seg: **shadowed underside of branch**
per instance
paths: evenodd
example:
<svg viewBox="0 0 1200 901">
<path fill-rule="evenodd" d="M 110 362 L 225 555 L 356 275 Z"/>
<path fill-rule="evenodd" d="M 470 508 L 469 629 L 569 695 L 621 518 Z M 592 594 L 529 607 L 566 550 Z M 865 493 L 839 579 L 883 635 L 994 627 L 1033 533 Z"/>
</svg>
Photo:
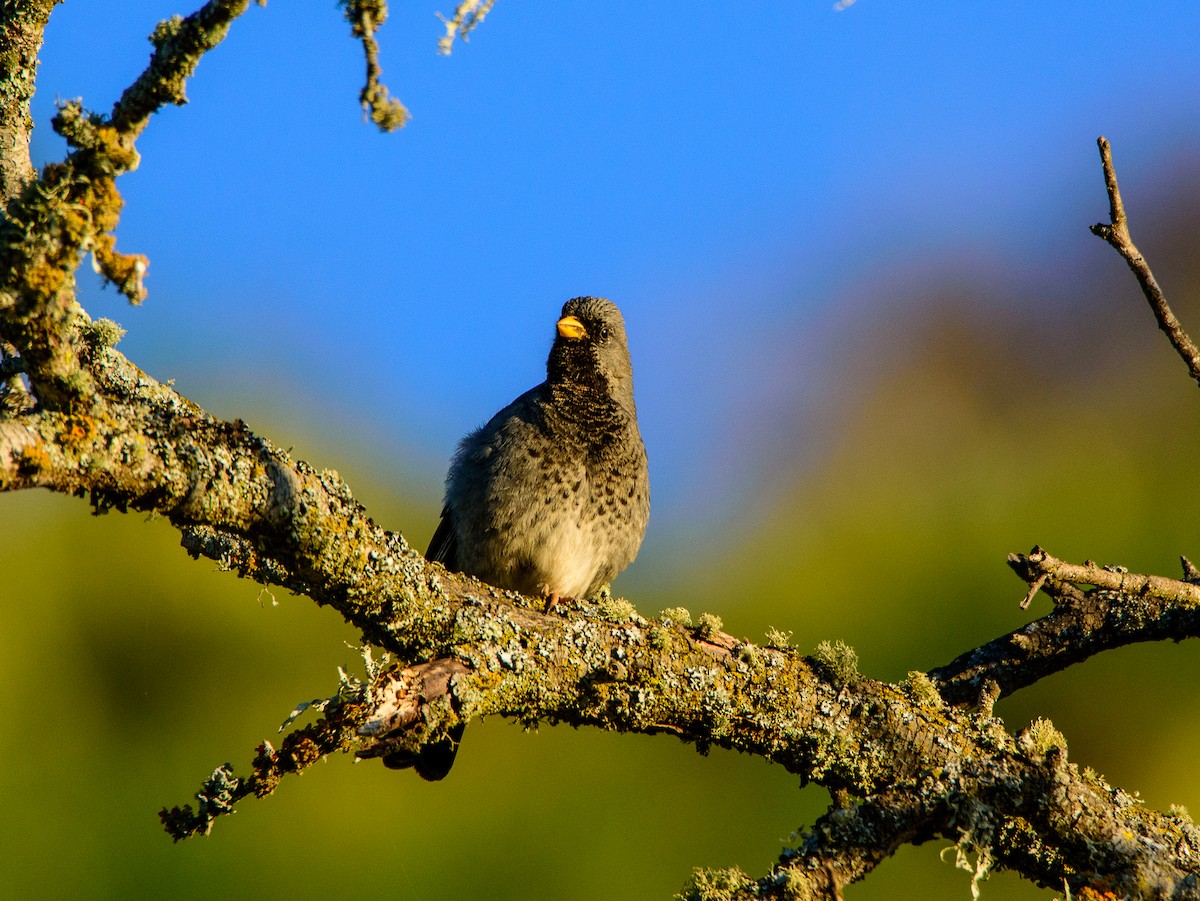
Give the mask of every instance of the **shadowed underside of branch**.
<svg viewBox="0 0 1200 901">
<path fill-rule="evenodd" d="M 222 422 L 142 371 L 115 349 L 119 328 L 90 319 L 75 297 L 74 273 L 87 253 L 132 300 L 140 300 L 146 260 L 113 249 L 121 202 L 114 179 L 138 164 L 134 143 L 156 108 L 184 101 L 186 80 L 249 3 L 212 1 L 192 16 L 160 24 L 150 65 L 105 118 L 68 103 L 54 123 L 72 149 L 35 179 L 28 163 L 28 96 L 1 112 L 0 132 L 25 138 L 25 152 L 0 158 L 7 213 L 0 231 L 0 491 L 40 488 L 85 497 L 98 509 L 154 511 L 179 528 L 186 549 L 248 579 L 281 586 L 333 608 L 363 632 L 364 642 L 397 658 L 361 682 L 345 678 L 317 721 L 288 735 L 278 748 L 260 745 L 248 776 L 220 766 L 197 795 L 199 805 L 163 810 L 164 825 L 175 838 L 206 831 L 242 797 L 273 792 L 282 778 L 338 750 L 371 757 L 445 738 L 458 724 L 482 715 L 674 736 L 702 750 L 716 746 L 758 755 L 835 792 L 836 804 L 759 880 L 736 871 L 698 872 L 687 892 L 695 898 L 827 898 L 866 873 L 902 845 L 947 837 L 979 877 L 992 867 L 1009 868 L 1042 885 L 1084 887 L 1143 897 L 1200 897 L 1200 834 L 1187 818 L 1150 811 L 1068 760 L 1063 736 L 1041 721 L 1014 737 L 990 713 L 994 700 L 1101 651 L 1133 642 L 1195 636 L 1200 593 L 1188 572 L 1181 581 L 1059 561 L 1040 549 L 1009 561 L 1022 579 L 1056 603 L 1050 615 L 898 686 L 863 677 L 846 649 L 826 645 L 811 659 L 786 646 L 756 646 L 722 631 L 714 616 L 691 621 L 680 611 L 646 620 L 626 601 L 605 597 L 542 608 L 542 602 L 503 592 L 425 561 L 397 534 L 375 524 L 336 473 L 295 461 L 240 422 Z M 21 20 L 10 3 L 0 7 L 0 25 L 35 49 L 51 5 L 29 4 L 44 16 Z M 377 4 L 345 4 L 367 15 Z"/>
</svg>

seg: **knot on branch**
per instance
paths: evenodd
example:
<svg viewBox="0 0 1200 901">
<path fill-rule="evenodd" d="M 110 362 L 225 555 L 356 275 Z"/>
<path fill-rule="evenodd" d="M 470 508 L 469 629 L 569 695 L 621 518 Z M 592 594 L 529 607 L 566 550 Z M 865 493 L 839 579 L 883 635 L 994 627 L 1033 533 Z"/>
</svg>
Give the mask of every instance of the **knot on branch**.
<svg viewBox="0 0 1200 901">
<path fill-rule="evenodd" d="M 456 680 L 470 672 L 468 665 L 458 659 L 443 658 L 405 668 L 396 667 L 375 681 L 371 694 L 372 712 L 357 732 L 371 741 L 356 752 L 359 759 L 382 758 L 385 765 L 394 769 L 414 768 L 425 778 L 438 769 L 431 762 L 452 754 L 461 738 L 466 719 L 461 716 L 462 702 L 455 692 Z"/>
</svg>

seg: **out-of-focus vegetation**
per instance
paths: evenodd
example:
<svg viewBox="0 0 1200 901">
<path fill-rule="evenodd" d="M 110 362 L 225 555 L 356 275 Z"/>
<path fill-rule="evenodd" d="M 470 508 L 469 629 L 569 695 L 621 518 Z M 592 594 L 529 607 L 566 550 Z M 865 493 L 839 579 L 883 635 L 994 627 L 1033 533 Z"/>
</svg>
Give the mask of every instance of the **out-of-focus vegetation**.
<svg viewBox="0 0 1200 901">
<path fill-rule="evenodd" d="M 452 777 L 437 785 L 342 757 L 288 782 L 271 799 L 247 802 L 210 837 L 173 846 L 157 826 L 156 809 L 186 800 L 211 768 L 228 759 L 240 768 L 296 702 L 331 692 L 339 663 L 358 667 L 354 631 L 305 599 L 270 593 L 185 557 L 173 528 L 135 515 L 92 517 L 80 500 L 33 493 L 0 496 L 0 856 L 0 897 L 143 897 L 668 898 L 696 864 L 764 871 L 790 832 L 821 813 L 826 795 L 762 761 L 716 752 L 707 759 L 670 740 L 548 728 L 531 735 L 498 720 L 473 725 Z M 1055 266 L 1006 259 L 874 287 L 874 299 L 831 337 L 845 348 L 824 408 L 796 413 L 755 502 L 685 551 L 704 568 L 645 558 L 621 585 L 647 614 L 675 603 L 720 614 L 728 630 L 760 641 L 768 626 L 793 631 L 793 643 L 807 651 L 826 638 L 854 645 L 864 674 L 889 679 L 934 666 L 1027 620 L 1016 605 L 1025 588 L 1004 566 L 1005 553 L 1041 543 L 1056 555 L 1175 575 L 1180 552 L 1200 556 L 1199 395 L 1162 338 L 1120 260 L 1097 241 L 1089 254 L 1061 254 Z M 1200 737 L 1200 648 L 1186 642 L 1125 649 L 1053 677 L 999 705 L 1012 729 L 1044 714 L 1067 734 L 1071 757 L 1159 805 L 1200 805 L 1193 750 Z M 296 439 L 298 455 L 340 469 L 378 520 L 423 543 L 437 514 L 430 486 L 413 489 L 424 503 L 406 507 L 397 472 L 346 461 L 358 453 L 293 423 L 263 426 L 248 398 L 222 403 L 285 445 Z M 1175 197 L 1138 203 L 1134 233 L 1183 319 L 1200 332 L 1200 263 L 1192 248 L 1200 217 L 1200 191 L 1175 191 Z M 848 898 L 968 898 L 968 877 L 930 846 L 902 851 Z M 1052 894 L 1002 875 L 984 885 L 984 898 L 1043 898 Z"/>
</svg>

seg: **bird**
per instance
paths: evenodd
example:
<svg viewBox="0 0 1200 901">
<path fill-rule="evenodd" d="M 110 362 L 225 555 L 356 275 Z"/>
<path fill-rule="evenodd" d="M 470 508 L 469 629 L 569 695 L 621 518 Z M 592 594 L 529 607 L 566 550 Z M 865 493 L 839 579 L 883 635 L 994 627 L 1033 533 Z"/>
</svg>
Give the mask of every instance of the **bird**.
<svg viewBox="0 0 1200 901">
<path fill-rule="evenodd" d="M 548 610 L 563 599 L 586 599 L 596 595 L 633 561 L 641 545 L 649 519 L 650 499 L 647 456 L 638 426 L 631 362 L 623 317 L 616 304 L 606 298 L 583 296 L 566 301 L 557 320 L 544 382 L 525 392 L 461 441 L 448 469 L 442 514 L 426 554 L 427 559 L 500 588 L 543 599 Z M 391 768 L 413 767 L 427 781 L 444 779 L 452 766 L 463 731 L 461 723 L 443 740 L 426 744 L 417 752 L 397 751 L 383 758 Z"/>
</svg>

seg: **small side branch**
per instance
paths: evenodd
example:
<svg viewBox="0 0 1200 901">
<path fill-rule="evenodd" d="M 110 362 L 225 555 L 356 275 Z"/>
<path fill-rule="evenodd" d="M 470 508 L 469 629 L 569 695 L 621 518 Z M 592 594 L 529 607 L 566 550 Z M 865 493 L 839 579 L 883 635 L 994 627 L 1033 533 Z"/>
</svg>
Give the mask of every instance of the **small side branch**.
<svg viewBox="0 0 1200 901">
<path fill-rule="evenodd" d="M 471 31 L 481 24 L 494 5 L 495 0 L 464 0 L 457 5 L 453 16 L 447 18 L 438 14 L 445 27 L 445 33 L 438 41 L 438 52 L 442 55 L 450 55 L 456 38 L 466 42 Z"/>
<path fill-rule="evenodd" d="M 1167 604 L 1188 607 L 1200 607 L 1200 586 L 1192 582 L 1172 579 L 1162 576 L 1132 573 L 1121 567 L 1102 566 L 1090 560 L 1082 564 L 1073 564 L 1056 558 L 1039 548 L 1035 548 L 1029 555 L 1011 555 L 1009 563 L 1023 578 L 1033 577 L 1032 582 L 1051 580 L 1057 583 L 1071 583 L 1077 586 L 1087 585 L 1113 592 L 1150 598 Z"/>
<path fill-rule="evenodd" d="M 388 11 L 386 0 L 341 0 L 346 20 L 351 24 L 353 36 L 362 42 L 366 64 L 366 82 L 360 94 L 360 100 L 371 121 L 383 131 L 388 132 L 399 130 L 408 122 L 410 115 L 406 107 L 398 99 L 391 97 L 387 88 L 381 81 L 382 70 L 379 61 L 379 46 L 374 33 L 386 22 Z"/>
<path fill-rule="evenodd" d="M 187 101 L 185 85 L 195 70 L 201 58 L 224 39 L 233 20 L 245 12 L 250 0 L 211 0 L 187 18 L 176 16 L 160 22 L 151 37 L 155 49 L 147 69 L 124 92 L 112 111 L 110 122 L 122 134 L 136 137 L 145 126 L 150 116 L 165 104 L 184 105 Z"/>
<path fill-rule="evenodd" d="M 1031 587 L 1022 606 L 1040 589 L 1055 601 L 1055 609 L 1048 615 L 962 655 L 950 663 L 927 673 L 945 702 L 956 705 L 978 704 L 988 685 L 993 683 L 1004 697 L 1045 677 L 1105 651 L 1134 643 L 1200 636 L 1200 586 L 1191 580 L 1186 564 L 1183 580 L 1129 572 L 1121 567 L 1105 567 L 1090 561 L 1077 565 L 1056 558 L 1036 547 L 1027 555 L 1011 554 L 1008 565 Z"/>
<path fill-rule="evenodd" d="M 234 812 L 235 803 L 250 795 L 264 797 L 272 793 L 284 775 L 299 773 L 335 751 L 345 751 L 353 746 L 363 714 L 363 705 L 356 698 L 328 706 L 323 718 L 308 726 L 288 734 L 278 750 L 266 741 L 259 745 L 248 777 L 237 777 L 229 763 L 216 768 L 195 796 L 198 804 L 195 810 L 191 804 L 160 809 L 159 816 L 166 832 L 176 841 L 196 834 L 209 834 L 217 817 Z"/>
<path fill-rule="evenodd" d="M 1200 350 L 1185 331 L 1171 309 L 1147 262 L 1132 240 L 1124 207 L 1112 161 L 1110 144 L 1106 138 L 1100 137 L 1098 141 L 1110 207 L 1110 223 L 1098 223 L 1090 227 L 1091 232 L 1106 241 L 1123 257 L 1137 279 L 1161 329 L 1186 365 L 1192 378 L 1200 385 Z"/>
</svg>

